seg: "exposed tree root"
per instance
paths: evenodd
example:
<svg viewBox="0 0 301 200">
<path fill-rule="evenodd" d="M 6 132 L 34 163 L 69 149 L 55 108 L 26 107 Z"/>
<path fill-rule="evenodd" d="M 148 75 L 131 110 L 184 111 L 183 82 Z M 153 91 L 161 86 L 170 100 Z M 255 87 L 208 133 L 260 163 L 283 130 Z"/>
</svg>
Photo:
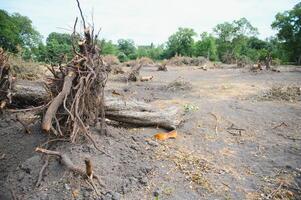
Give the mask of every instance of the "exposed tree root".
<svg viewBox="0 0 301 200">
<path fill-rule="evenodd" d="M 92 173 L 86 173 L 88 172 L 75 165 L 74 164 L 71 160 L 68 155 L 61 153 L 57 151 L 53 151 L 37 147 L 35 150 L 36 152 L 43 153 L 49 155 L 53 155 L 59 157 L 60 160 L 62 165 L 66 166 L 69 170 L 75 173 L 80 175 L 85 178 L 89 178 L 89 176 L 97 180 L 99 185 L 102 187 L 105 187 L 105 185 L 95 173 L 93 173 L 92 168 L 91 166 L 91 169 Z"/>
<path fill-rule="evenodd" d="M 60 136 L 69 137 L 71 142 L 75 142 L 79 136 L 83 136 L 90 140 L 97 149 L 100 150 L 91 136 L 89 130 L 89 126 L 99 124 L 101 125 L 100 130 L 104 130 L 105 120 L 103 96 L 104 94 L 104 88 L 106 84 L 108 75 L 108 66 L 103 62 L 102 58 L 99 54 L 99 48 L 96 46 L 98 34 L 94 35 L 94 27 L 87 26 L 78 0 L 77 3 L 79 9 L 83 25 L 84 31 L 83 35 L 77 33 L 76 30 L 77 18 L 75 21 L 72 37 L 73 39 L 72 43 L 73 47 L 74 57 L 71 61 L 66 64 L 51 68 L 50 71 L 53 73 L 54 77 L 63 77 L 54 79 L 51 85 L 53 86 L 52 91 L 55 97 L 49 106 L 42 120 L 42 130 L 49 132 L 51 131 L 55 134 Z M 76 43 L 78 47 L 77 49 L 74 43 Z"/>
<path fill-rule="evenodd" d="M 4 109 L 7 104 L 11 103 L 11 92 L 12 78 L 10 72 L 10 67 L 8 63 L 8 56 L 1 47 L 0 50 L 0 110 Z"/>
<path fill-rule="evenodd" d="M 65 75 L 64 84 L 62 90 L 53 100 L 49 107 L 48 108 L 46 113 L 43 119 L 42 124 L 42 129 L 45 131 L 49 132 L 51 128 L 52 124 L 52 121 L 59 107 L 62 103 L 65 98 L 70 94 L 72 85 L 72 81 L 75 79 L 76 75 L 73 71 L 70 71 L 66 77 Z"/>
<path fill-rule="evenodd" d="M 50 156 L 46 155 L 44 164 L 41 169 L 39 173 L 38 179 L 36 185 L 36 187 L 38 187 L 42 184 L 41 183 L 43 176 L 45 170 L 48 165 L 49 161 L 49 157 Z"/>
</svg>

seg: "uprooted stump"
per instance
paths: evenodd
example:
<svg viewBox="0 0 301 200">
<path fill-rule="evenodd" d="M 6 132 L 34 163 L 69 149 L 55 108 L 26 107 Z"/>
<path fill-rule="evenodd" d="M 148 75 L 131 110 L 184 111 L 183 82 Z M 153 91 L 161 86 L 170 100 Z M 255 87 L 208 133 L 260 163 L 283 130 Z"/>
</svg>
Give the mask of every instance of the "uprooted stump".
<svg viewBox="0 0 301 200">
<path fill-rule="evenodd" d="M 51 131 L 57 135 L 68 135 L 73 143 L 79 135 L 83 135 L 93 142 L 88 129 L 90 125 L 100 124 L 102 131 L 104 126 L 104 114 L 103 95 L 108 75 L 107 65 L 103 62 L 102 58 L 99 54 L 99 50 L 96 44 L 98 34 L 94 36 L 94 27 L 87 27 L 81 11 L 81 13 L 84 31 L 83 38 L 76 31 L 77 18 L 74 25 L 74 31 L 72 35 L 74 39 L 73 44 L 77 38 L 81 38 L 77 42 L 79 51 L 73 46 L 74 56 L 72 60 L 66 64 L 51 70 L 55 78 L 51 85 L 56 86 L 60 86 L 54 97 L 47 110 L 42 121 L 42 130 L 49 132 Z"/>
<path fill-rule="evenodd" d="M 0 50 L 0 110 L 2 110 L 7 104 L 11 102 L 11 89 L 12 77 L 10 73 L 10 66 L 8 63 L 8 57 L 7 55 L 1 47 Z"/>
<path fill-rule="evenodd" d="M 157 71 L 168 71 L 166 65 L 167 64 L 158 64 L 157 67 Z"/>
<path fill-rule="evenodd" d="M 131 68 L 131 72 L 130 70 L 127 80 L 128 78 L 128 81 L 132 81 L 134 82 L 139 81 L 141 77 L 140 76 L 140 69 L 141 69 L 143 65 L 141 64 L 137 64 L 135 65 Z"/>
</svg>

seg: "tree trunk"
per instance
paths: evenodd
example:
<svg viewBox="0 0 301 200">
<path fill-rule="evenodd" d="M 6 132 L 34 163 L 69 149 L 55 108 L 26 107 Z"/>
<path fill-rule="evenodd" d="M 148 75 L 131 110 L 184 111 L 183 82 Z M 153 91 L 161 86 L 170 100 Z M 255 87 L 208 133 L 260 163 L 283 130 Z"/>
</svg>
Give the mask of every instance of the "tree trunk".
<svg viewBox="0 0 301 200">
<path fill-rule="evenodd" d="M 52 96 L 51 92 L 50 91 L 47 87 L 45 83 L 41 82 L 24 80 L 17 80 L 12 83 L 12 99 L 11 106 L 14 107 L 19 108 L 23 108 L 31 106 L 38 106 L 46 103 L 50 101 Z"/>
<path fill-rule="evenodd" d="M 300 55 L 297 62 L 297 65 L 301 65 L 301 55 Z"/>
<path fill-rule="evenodd" d="M 139 101 L 133 100 L 125 100 L 121 98 L 111 97 L 105 97 L 105 114 L 106 118 L 116 121 L 140 126 L 152 126 L 164 128 L 169 130 L 174 129 L 179 125 L 181 121 L 182 109 L 178 107 L 170 107 L 166 109 L 159 109 L 149 104 Z M 49 90 L 44 83 L 40 82 L 28 81 L 20 80 L 13 83 L 13 90 L 14 92 L 12 105 L 16 105 L 19 107 L 23 108 L 45 104 L 51 100 L 51 94 Z M 50 121 L 51 121 L 54 111 L 58 109 L 58 106 L 49 106 L 45 116 L 43 120 L 43 124 L 42 126 L 45 131 L 49 130 Z M 69 84 L 72 80 L 73 76 L 70 76 L 70 80 L 65 82 L 64 88 L 60 94 L 53 99 L 53 102 L 60 101 L 68 94 L 70 84 Z M 51 105 L 57 105 L 59 104 L 53 103 Z M 64 77 L 68 78 L 69 76 Z"/>
<path fill-rule="evenodd" d="M 272 57 L 270 55 L 266 57 L 265 61 L 266 69 L 269 70 L 270 70 L 271 66 Z"/>
</svg>

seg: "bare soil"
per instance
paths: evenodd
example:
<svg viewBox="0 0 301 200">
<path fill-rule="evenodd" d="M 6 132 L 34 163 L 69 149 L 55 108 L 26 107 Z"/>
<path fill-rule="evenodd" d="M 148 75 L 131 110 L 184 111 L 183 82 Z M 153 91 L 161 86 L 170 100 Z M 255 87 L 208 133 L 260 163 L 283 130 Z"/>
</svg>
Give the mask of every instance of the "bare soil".
<svg viewBox="0 0 301 200">
<path fill-rule="evenodd" d="M 301 199 L 301 106 L 299 97 L 287 101 L 270 98 L 260 98 L 274 86 L 301 86 L 301 70 L 288 70 L 283 67 L 280 73 L 267 71 L 253 73 L 243 69 L 230 69 L 232 68 L 202 70 L 197 67 L 169 67 L 167 72 L 158 71 L 154 68 L 150 67 L 142 69 L 142 75 L 154 75 L 154 80 L 147 82 L 126 83 L 122 77 L 126 75 L 111 75 L 106 92 L 110 93 L 114 90 L 128 98 L 135 98 L 162 107 L 170 105 L 181 105 L 186 112 L 182 125 L 177 130 L 179 137 L 162 142 L 153 140 L 153 135 L 164 130 L 154 128 L 126 127 L 118 124 L 108 125 L 107 135 L 100 135 L 97 130 L 92 129 L 93 135 L 99 146 L 106 154 L 97 151 L 92 145 L 85 141 L 81 141 L 77 144 L 62 142 L 51 144 L 46 147 L 67 153 L 75 164 L 84 167 L 84 158 L 89 157 L 92 161 L 96 172 L 107 186 L 100 189 L 102 193 L 101 197 L 97 197 L 93 189 L 84 179 L 68 171 L 60 165 L 56 158 L 51 157 L 40 187 L 35 187 L 39 172 L 44 162 L 44 156 L 34 152 L 34 148 L 47 140 L 49 136 L 40 132 L 38 123 L 32 126 L 32 134 L 24 134 L 21 125 L 13 120 L 14 116 L 3 116 L 0 123 L 0 199 L 10 199 L 14 196 L 20 199 L 145 199 L 155 199 L 154 193 L 159 195 L 159 199 L 181 200 L 190 199 Z M 169 90 L 167 86 L 179 77 L 190 85 L 189 89 L 175 89 Z"/>
</svg>

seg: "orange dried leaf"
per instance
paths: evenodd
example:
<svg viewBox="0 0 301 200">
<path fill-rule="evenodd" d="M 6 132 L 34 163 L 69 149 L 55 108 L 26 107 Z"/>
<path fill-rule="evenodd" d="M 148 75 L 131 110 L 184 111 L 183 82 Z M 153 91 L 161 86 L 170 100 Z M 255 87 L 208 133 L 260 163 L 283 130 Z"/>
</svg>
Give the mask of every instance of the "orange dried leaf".
<svg viewBox="0 0 301 200">
<path fill-rule="evenodd" d="M 158 133 L 154 135 L 155 139 L 163 141 L 171 138 L 175 139 L 177 136 L 177 131 L 175 130 L 172 131 L 167 133 Z"/>
</svg>

